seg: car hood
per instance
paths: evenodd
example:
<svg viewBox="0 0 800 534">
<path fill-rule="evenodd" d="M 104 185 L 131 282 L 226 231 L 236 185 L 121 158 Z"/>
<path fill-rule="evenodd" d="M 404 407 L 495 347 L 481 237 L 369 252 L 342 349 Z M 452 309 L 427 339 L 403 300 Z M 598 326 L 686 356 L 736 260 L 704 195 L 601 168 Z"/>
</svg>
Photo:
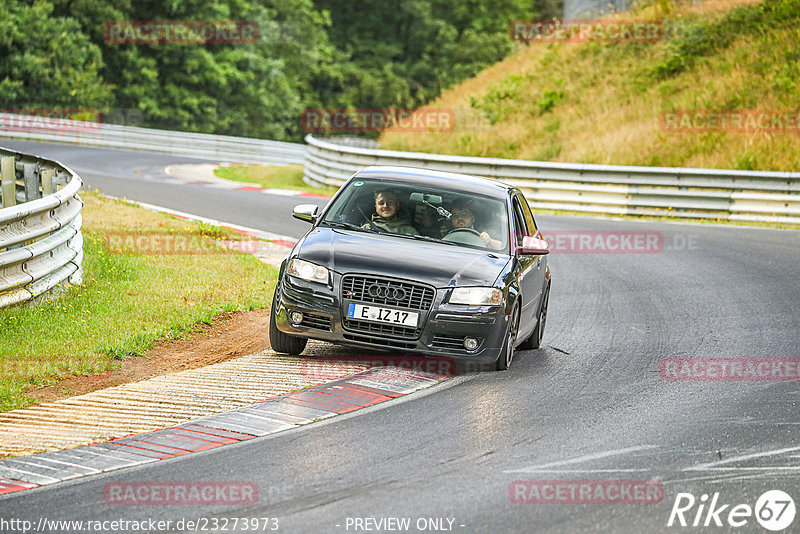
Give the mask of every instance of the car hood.
<svg viewBox="0 0 800 534">
<path fill-rule="evenodd" d="M 470 248 L 422 241 L 409 238 L 317 227 L 313 230 L 298 244 L 297 253 L 299 258 L 323 265 L 340 274 L 353 273 L 377 274 L 427 283 L 438 287 L 455 286 L 492 286 L 509 260 L 509 256 Z"/>
</svg>

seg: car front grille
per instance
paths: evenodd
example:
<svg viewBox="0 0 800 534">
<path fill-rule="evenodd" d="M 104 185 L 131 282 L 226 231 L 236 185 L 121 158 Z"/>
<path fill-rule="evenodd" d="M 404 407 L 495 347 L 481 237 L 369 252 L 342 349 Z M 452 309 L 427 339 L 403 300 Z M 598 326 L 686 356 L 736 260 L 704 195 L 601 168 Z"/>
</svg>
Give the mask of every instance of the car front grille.
<svg viewBox="0 0 800 534">
<path fill-rule="evenodd" d="M 350 319 L 345 318 L 345 326 L 349 329 L 361 332 L 386 335 L 395 337 L 412 338 L 418 337 L 420 331 L 419 329 L 403 326 L 365 321 Z"/>
<path fill-rule="evenodd" d="M 342 298 L 344 299 L 418 310 L 429 310 L 435 297 L 435 288 L 428 286 L 402 281 L 386 279 L 379 277 L 362 276 L 358 275 L 345 275 L 342 280 Z"/>
<path fill-rule="evenodd" d="M 349 334 L 345 333 L 344 338 L 348 340 L 366 343 L 401 349 L 415 349 L 415 343 L 408 343 L 393 339 Z"/>
</svg>

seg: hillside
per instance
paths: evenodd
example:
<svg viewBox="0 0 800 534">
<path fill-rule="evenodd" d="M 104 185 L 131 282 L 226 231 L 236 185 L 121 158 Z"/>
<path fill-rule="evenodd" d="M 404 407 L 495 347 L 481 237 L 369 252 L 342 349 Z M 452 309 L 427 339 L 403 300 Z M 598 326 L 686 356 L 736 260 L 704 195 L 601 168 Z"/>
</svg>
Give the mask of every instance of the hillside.
<svg viewBox="0 0 800 534">
<path fill-rule="evenodd" d="M 653 43 L 585 42 L 520 44 L 518 52 L 441 95 L 430 107 L 456 110 L 456 126 L 449 132 L 386 132 L 381 137 L 382 147 L 389 149 L 534 160 L 608 164 L 726 168 L 752 170 L 800 170 L 800 0 L 768 0 L 758 3 L 741 0 L 711 0 L 696 4 L 673 4 L 669 0 L 619 16 L 625 19 L 662 21 L 667 37 Z M 760 130 L 750 119 L 738 124 L 730 117 L 740 110 L 762 110 L 771 122 L 761 122 L 773 131 Z M 689 111 L 668 129 L 665 120 L 681 110 Z M 712 123 L 707 112 L 721 112 L 722 119 Z M 687 131 L 691 125 L 707 126 L 708 131 Z M 698 111 L 702 116 L 692 124 L 684 122 Z M 742 126 L 745 131 L 732 132 L 730 124 Z"/>
</svg>

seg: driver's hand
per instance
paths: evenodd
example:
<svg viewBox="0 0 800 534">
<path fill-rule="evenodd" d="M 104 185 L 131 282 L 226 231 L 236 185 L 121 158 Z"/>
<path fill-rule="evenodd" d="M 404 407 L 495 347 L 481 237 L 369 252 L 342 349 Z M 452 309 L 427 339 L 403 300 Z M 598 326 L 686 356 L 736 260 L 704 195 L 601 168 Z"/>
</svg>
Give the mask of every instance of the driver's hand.
<svg viewBox="0 0 800 534">
<path fill-rule="evenodd" d="M 480 238 L 484 241 L 485 244 L 489 245 L 491 240 L 492 240 L 490 236 L 487 232 L 483 232 L 480 234 Z"/>
</svg>

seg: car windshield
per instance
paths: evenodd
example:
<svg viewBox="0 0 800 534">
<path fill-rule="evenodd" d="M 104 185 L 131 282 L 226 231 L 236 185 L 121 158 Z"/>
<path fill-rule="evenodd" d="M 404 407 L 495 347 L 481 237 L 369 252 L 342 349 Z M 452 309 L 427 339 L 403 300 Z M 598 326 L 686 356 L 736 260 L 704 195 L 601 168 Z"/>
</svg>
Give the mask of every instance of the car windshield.
<svg viewBox="0 0 800 534">
<path fill-rule="evenodd" d="M 509 241 L 507 208 L 504 200 L 465 192 L 457 189 L 448 189 L 421 184 L 398 183 L 385 180 L 358 179 L 348 183 L 336 198 L 320 224 L 324 226 L 344 228 L 351 230 L 395 235 L 413 239 L 442 242 L 451 245 L 499 251 L 507 250 Z"/>
</svg>

